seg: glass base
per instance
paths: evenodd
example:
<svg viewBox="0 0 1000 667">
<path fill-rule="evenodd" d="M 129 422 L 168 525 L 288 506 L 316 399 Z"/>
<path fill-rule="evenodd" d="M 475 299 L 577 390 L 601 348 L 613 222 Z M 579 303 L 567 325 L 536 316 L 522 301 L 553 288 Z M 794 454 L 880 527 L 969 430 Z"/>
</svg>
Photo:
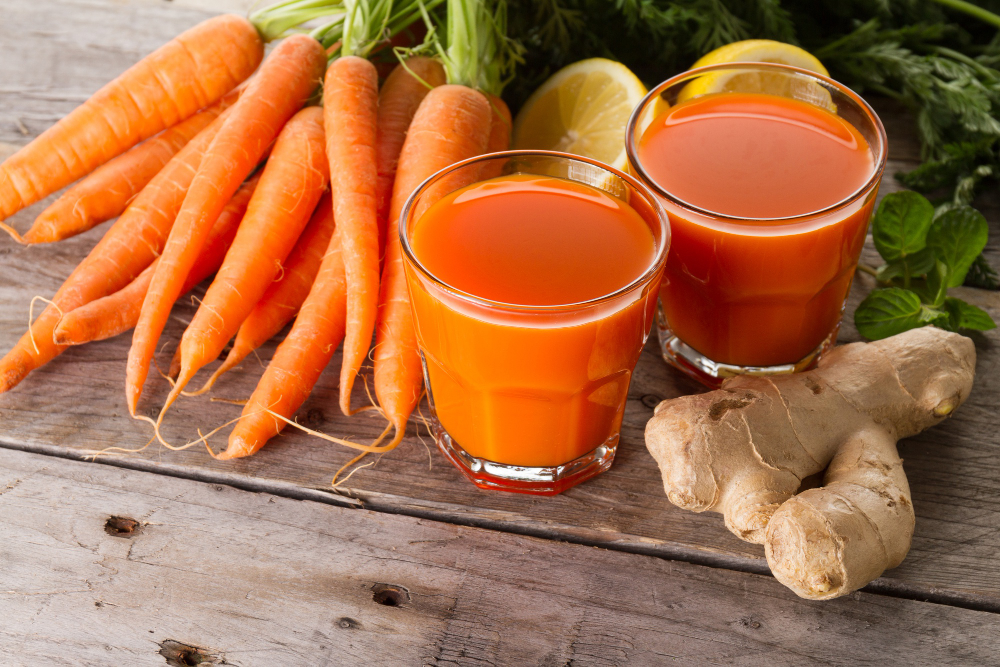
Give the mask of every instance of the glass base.
<svg viewBox="0 0 1000 667">
<path fill-rule="evenodd" d="M 658 334 L 662 356 L 666 362 L 693 378 L 713 389 L 719 388 L 726 379 L 740 375 L 778 375 L 795 373 L 810 369 L 824 353 L 834 346 L 839 332 L 839 323 L 821 344 L 805 357 L 794 363 L 771 366 L 742 366 L 715 362 L 695 350 L 673 334 L 672 330 L 661 322 L 658 326 Z"/>
<path fill-rule="evenodd" d="M 539 495 L 556 495 L 609 469 L 615 457 L 619 436 L 615 435 L 606 442 L 587 454 L 562 465 L 550 467 L 529 467 L 509 465 L 474 457 L 457 444 L 435 418 L 433 423 L 435 440 L 442 453 L 473 483 L 480 488 Z"/>
</svg>

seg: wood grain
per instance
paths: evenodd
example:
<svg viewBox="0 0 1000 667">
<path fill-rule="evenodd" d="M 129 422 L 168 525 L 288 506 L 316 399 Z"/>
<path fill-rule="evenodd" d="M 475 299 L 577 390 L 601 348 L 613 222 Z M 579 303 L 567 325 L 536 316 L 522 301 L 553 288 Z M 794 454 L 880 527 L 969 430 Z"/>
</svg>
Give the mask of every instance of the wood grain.
<svg viewBox="0 0 1000 667">
<path fill-rule="evenodd" d="M 101 458 L 119 465 L 280 494 L 495 529 L 756 572 L 767 572 L 761 549 L 732 537 L 717 514 L 694 514 L 675 509 L 664 496 L 657 468 L 642 443 L 643 428 L 658 400 L 703 389 L 663 364 L 651 339 L 640 361 L 630 392 L 618 458 L 611 471 L 556 498 L 540 498 L 480 491 L 468 483 L 438 455 L 419 420 L 414 420 L 403 445 L 335 490 L 329 487 L 330 477 L 353 453 L 297 433 L 284 434 L 251 459 L 217 463 L 199 449 L 175 452 L 152 446 L 138 454 L 107 454 Z M 900 444 L 917 511 L 916 537 L 908 560 L 871 586 L 873 590 L 1000 611 L 1000 571 L 996 567 L 1000 530 L 1000 334 L 975 335 L 979 357 L 976 387 L 970 400 L 949 422 Z M 24 142 L 14 131 L 12 118 L 26 118 L 29 134 L 38 131 L 137 58 L 205 15 L 199 10 L 156 2 L 75 2 L 68 0 L 4 1 L 0 37 L 6 53 L 0 65 L 0 82 L 26 80 L 46 94 L 40 98 L 0 89 L 0 142 Z M 139 448 L 151 437 L 147 425 L 129 420 L 124 404 L 123 381 L 128 335 L 73 350 L 32 375 L 14 391 L 0 397 L 0 442 L 2 446 L 76 457 L 111 446 Z M 49 247 L 22 248 L 0 238 L 0 350 L 9 349 L 26 328 L 30 296 L 49 296 L 103 232 L 102 226 L 81 237 Z M 384 423 L 371 412 L 346 420 L 336 408 L 338 354 L 298 416 L 305 425 L 365 442 L 381 431 Z M 166 438 L 181 444 L 239 414 L 239 408 L 203 398 L 182 400 L 167 418 Z M 915 141 L 897 107 L 878 105 L 890 129 L 891 161 L 882 192 L 898 188 L 890 173 L 914 166 Z M 218 385 L 215 397 L 248 398 L 263 369 L 253 357 Z M 161 363 L 166 363 L 193 308 L 189 299 L 178 304 L 165 336 Z M 1000 266 L 1000 210 L 995 197 L 981 203 L 991 223 L 990 258 Z M 58 50 L 91 38 L 94 43 L 71 53 L 87 60 L 70 74 L 50 64 Z M 169 389 L 164 381 L 150 381 L 142 408 L 153 415 Z M 973 291 L 971 299 L 1000 318 L 1000 294 Z M 863 276 L 856 283 L 848 308 L 850 313 L 871 286 Z M 44 203 L 17 216 L 14 223 L 24 230 Z M 99 31 L 92 38 L 69 34 L 83 22 Z M 859 339 L 849 320 L 842 331 L 842 341 Z M 273 354 L 273 342 L 259 352 L 264 361 Z M 359 385 L 353 402 L 365 403 L 364 388 Z M 102 23 L 118 23 L 119 29 L 100 32 Z M 34 27 L 45 14 L 45 33 Z M 875 263 L 870 243 L 865 258 Z"/>
<path fill-rule="evenodd" d="M 656 665 L 671 660 L 683 664 L 767 665 L 906 663 L 976 664 L 991 661 L 1000 649 L 1000 615 L 860 593 L 825 604 L 800 600 L 771 578 L 375 512 L 344 509 L 187 480 L 164 485 L 160 476 L 0 449 L 0 644 L 5 664 L 116 664 L 139 665 L 186 664 L 177 657 L 198 650 L 208 664 L 267 665 L 419 664 Z M 140 529 L 122 532 L 106 526 L 110 517 L 131 517 Z"/>
</svg>

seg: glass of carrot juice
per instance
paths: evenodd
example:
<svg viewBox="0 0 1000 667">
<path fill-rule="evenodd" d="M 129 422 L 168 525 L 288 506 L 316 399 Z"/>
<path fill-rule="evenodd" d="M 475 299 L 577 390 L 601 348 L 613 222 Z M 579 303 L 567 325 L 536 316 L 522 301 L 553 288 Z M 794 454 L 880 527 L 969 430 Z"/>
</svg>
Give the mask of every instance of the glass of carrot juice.
<svg viewBox="0 0 1000 667">
<path fill-rule="evenodd" d="M 670 237 L 667 219 L 655 196 L 634 178 L 595 161 L 566 154 L 540 151 L 509 151 L 466 160 L 435 174 L 412 193 L 401 214 L 399 231 L 414 322 L 438 444 L 445 456 L 478 487 L 547 495 L 558 493 L 607 469 L 614 459 L 631 376 L 655 316 L 655 305 Z"/>
<path fill-rule="evenodd" d="M 789 373 L 806 369 L 834 344 L 886 161 L 886 135 L 878 116 L 860 96 L 830 79 L 798 68 L 766 63 L 737 63 L 698 68 L 674 77 L 653 89 L 633 112 L 625 135 L 630 170 L 656 193 L 671 219 L 672 243 L 661 286 L 658 331 L 664 359 L 712 387 L 732 375 Z"/>
</svg>

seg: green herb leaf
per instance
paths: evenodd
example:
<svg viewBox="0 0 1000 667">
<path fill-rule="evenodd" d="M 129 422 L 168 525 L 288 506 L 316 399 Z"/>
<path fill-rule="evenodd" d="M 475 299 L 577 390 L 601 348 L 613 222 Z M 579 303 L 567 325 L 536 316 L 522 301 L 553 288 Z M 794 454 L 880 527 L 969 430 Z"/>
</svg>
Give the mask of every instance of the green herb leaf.
<svg viewBox="0 0 1000 667">
<path fill-rule="evenodd" d="M 878 268 L 876 278 L 880 283 L 889 284 L 897 278 L 903 277 L 908 274 L 911 278 L 925 275 L 935 267 L 936 259 L 934 253 L 926 248 L 903 259 L 888 263 Z"/>
<path fill-rule="evenodd" d="M 860 334 L 871 340 L 879 340 L 915 328 L 948 320 L 948 314 L 936 309 L 927 307 L 922 304 L 919 295 L 912 291 L 896 287 L 873 290 L 858 307 L 854 316 L 855 324 Z"/>
<path fill-rule="evenodd" d="M 882 257 L 888 262 L 897 261 L 921 251 L 925 246 L 927 234 L 934 217 L 934 208 L 926 198 L 916 192 L 903 191 L 888 195 L 883 199 L 873 219 L 873 239 L 876 247 Z"/>
<path fill-rule="evenodd" d="M 934 268 L 927 273 L 924 285 L 924 289 L 920 294 L 924 303 L 937 307 L 942 305 L 947 295 L 948 282 L 950 271 L 948 267 L 944 262 L 937 260 Z"/>
<path fill-rule="evenodd" d="M 949 297 L 944 300 L 944 306 L 949 316 L 949 328 L 953 330 L 968 329 L 984 331 L 996 328 L 996 324 L 987 312 L 958 298 Z"/>
<path fill-rule="evenodd" d="M 885 263 L 876 270 L 876 280 L 881 284 L 890 285 L 894 279 L 904 276 L 906 263 L 903 261 Z"/>
<path fill-rule="evenodd" d="M 956 287 L 963 283 L 972 263 L 985 247 L 988 237 L 988 224 L 983 215 L 971 207 L 962 205 L 949 208 L 935 219 L 926 236 L 927 247 L 932 250 L 937 258 L 946 264 L 949 270 L 948 287 Z"/>
</svg>

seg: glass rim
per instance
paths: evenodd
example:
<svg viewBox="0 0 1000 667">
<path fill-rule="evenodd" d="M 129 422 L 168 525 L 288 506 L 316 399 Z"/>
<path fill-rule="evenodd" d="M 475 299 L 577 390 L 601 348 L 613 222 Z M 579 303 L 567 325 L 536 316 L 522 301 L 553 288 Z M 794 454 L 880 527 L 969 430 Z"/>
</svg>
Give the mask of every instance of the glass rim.
<svg viewBox="0 0 1000 667">
<path fill-rule="evenodd" d="M 510 150 L 480 155 L 460 161 L 442 169 L 425 179 L 406 199 L 398 221 L 398 234 L 404 258 L 425 277 L 441 288 L 462 299 L 478 305 L 496 309 L 520 311 L 528 313 L 560 313 L 584 309 L 614 300 L 652 280 L 664 263 L 669 245 L 670 230 L 667 213 L 651 190 L 636 178 L 597 160 L 564 152 L 541 150 Z M 475 163 L 517 157 L 559 158 L 563 160 L 581 162 L 603 170 L 619 178 L 646 200 L 656 214 L 660 227 L 660 241 L 658 249 L 646 270 L 639 276 L 614 292 L 585 301 L 566 304 L 540 305 L 514 304 L 481 297 L 457 288 L 436 276 L 416 257 L 406 233 L 412 207 L 418 198 L 434 183 L 454 172 Z"/>
<path fill-rule="evenodd" d="M 684 71 L 662 82 L 647 93 L 633 110 L 626 127 L 625 148 L 629 165 L 658 194 L 677 206 L 711 218 L 742 223 L 751 222 L 778 222 L 789 223 L 806 220 L 816 216 L 832 212 L 849 205 L 878 183 L 887 162 L 887 137 L 882 121 L 871 106 L 859 95 L 846 86 L 827 76 L 801 68 L 785 64 L 758 62 L 734 62 L 704 66 Z M 670 193 L 650 176 L 639 159 L 636 138 L 639 119 L 649 105 L 667 89 L 692 76 L 719 70 L 752 68 L 777 70 L 803 75 L 835 89 L 853 101 L 865 114 L 874 126 L 879 142 L 876 158 L 870 178 L 860 187 L 839 201 L 820 209 L 790 216 L 768 218 L 740 216 L 721 213 L 695 205 Z"/>
</svg>

